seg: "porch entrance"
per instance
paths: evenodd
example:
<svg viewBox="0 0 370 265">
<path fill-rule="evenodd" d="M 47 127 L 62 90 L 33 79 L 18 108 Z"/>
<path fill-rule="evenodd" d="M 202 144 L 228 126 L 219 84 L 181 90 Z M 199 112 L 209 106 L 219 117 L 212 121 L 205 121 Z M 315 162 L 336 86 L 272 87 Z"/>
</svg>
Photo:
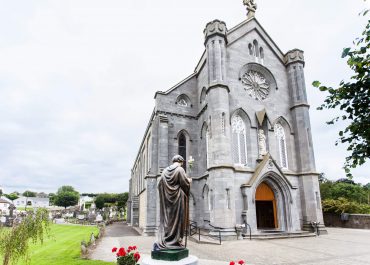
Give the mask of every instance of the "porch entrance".
<svg viewBox="0 0 370 265">
<path fill-rule="evenodd" d="M 278 228 L 277 213 L 277 209 L 275 196 L 273 190 L 269 186 L 269 185 L 264 182 L 257 187 L 255 202 L 256 202 L 256 207 L 257 229 L 274 229 Z"/>
</svg>

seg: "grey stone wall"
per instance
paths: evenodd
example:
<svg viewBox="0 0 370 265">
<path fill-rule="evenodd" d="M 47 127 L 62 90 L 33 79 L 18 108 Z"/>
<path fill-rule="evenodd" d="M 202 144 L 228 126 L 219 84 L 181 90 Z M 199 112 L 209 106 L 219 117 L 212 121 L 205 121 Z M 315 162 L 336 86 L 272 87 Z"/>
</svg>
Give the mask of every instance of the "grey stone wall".
<svg viewBox="0 0 370 265">
<path fill-rule="evenodd" d="M 337 214 L 329 213 L 324 213 L 324 218 L 325 226 L 334 227 L 350 228 L 363 229 L 370 229 L 370 215 L 362 214 L 349 214 L 348 219 L 348 221 L 342 221 L 341 219 L 341 215 Z"/>
</svg>

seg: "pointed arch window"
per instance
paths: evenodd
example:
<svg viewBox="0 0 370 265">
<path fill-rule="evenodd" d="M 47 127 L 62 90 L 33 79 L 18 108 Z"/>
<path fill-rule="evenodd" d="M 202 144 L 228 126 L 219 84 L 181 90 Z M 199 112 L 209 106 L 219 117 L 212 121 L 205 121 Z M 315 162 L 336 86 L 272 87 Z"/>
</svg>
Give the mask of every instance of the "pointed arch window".
<svg viewBox="0 0 370 265">
<path fill-rule="evenodd" d="M 232 119 L 231 126 L 232 124 L 232 147 L 233 159 L 235 164 L 243 165 L 247 165 L 247 154 L 246 133 L 246 127 L 244 122 L 240 116 L 239 115 L 235 115 Z"/>
<path fill-rule="evenodd" d="M 286 144 L 286 139 L 285 132 L 283 127 L 280 123 L 276 123 L 274 127 L 275 134 L 277 141 L 279 154 L 280 160 L 280 166 L 283 168 L 287 169 L 288 167 L 287 151 Z"/>
<path fill-rule="evenodd" d="M 206 90 L 207 89 L 203 88 L 201 93 L 200 102 L 200 103 L 204 103 L 206 98 Z"/>
<path fill-rule="evenodd" d="M 180 133 L 178 141 L 178 151 L 179 155 L 181 155 L 185 160 L 183 164 L 183 167 L 186 171 L 186 158 L 187 148 L 186 135 L 185 137 L 184 133 Z"/>
<path fill-rule="evenodd" d="M 209 128 L 207 128 L 206 133 L 206 138 L 205 136 L 206 140 L 206 166 L 208 170 L 209 164 L 209 141 L 210 135 Z"/>
</svg>

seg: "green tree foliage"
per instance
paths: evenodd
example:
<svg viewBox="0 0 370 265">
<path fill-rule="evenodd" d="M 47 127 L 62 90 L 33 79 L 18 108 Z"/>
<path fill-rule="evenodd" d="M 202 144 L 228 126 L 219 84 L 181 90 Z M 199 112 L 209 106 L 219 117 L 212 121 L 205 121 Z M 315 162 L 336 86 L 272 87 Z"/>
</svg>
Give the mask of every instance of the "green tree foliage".
<svg viewBox="0 0 370 265">
<path fill-rule="evenodd" d="M 16 193 L 12 193 L 10 194 L 4 194 L 4 196 L 13 201 L 19 198 L 19 197 Z"/>
<path fill-rule="evenodd" d="M 26 190 L 22 195 L 26 197 L 36 197 L 37 193 L 35 192 Z"/>
<path fill-rule="evenodd" d="M 126 206 L 128 199 L 128 194 L 129 196 L 128 192 L 124 192 L 126 193 L 122 193 L 118 194 L 117 199 L 117 206 L 119 209 L 123 210 L 127 207 Z"/>
<path fill-rule="evenodd" d="M 337 214 L 344 213 L 349 213 L 366 214 L 370 214 L 370 205 L 358 203 L 344 198 L 340 198 L 338 199 L 327 199 L 322 201 L 322 205 L 323 209 L 324 212 L 337 213 Z"/>
<path fill-rule="evenodd" d="M 113 193 L 111 194 L 107 193 L 99 194 L 98 195 L 95 199 L 95 204 L 98 209 L 101 209 L 106 206 L 116 206 L 120 209 L 124 209 L 126 206 L 128 198 L 128 193 L 126 192 L 124 193 L 117 194 Z"/>
<path fill-rule="evenodd" d="M 34 244 L 38 242 L 43 243 L 44 236 L 49 233 L 50 223 L 48 217 L 48 211 L 45 209 L 39 209 L 34 213 L 30 213 L 24 218 L 20 224 L 15 226 L 9 231 L 4 229 L 0 229 L 0 253 L 3 258 L 3 265 L 13 264 L 17 264 L 18 260 L 23 259 L 29 262 L 29 247 L 30 243 Z"/>
<path fill-rule="evenodd" d="M 336 181 L 332 181 L 326 178 L 323 173 L 319 176 L 320 186 L 320 190 L 322 202 L 323 210 L 324 212 L 337 213 L 349 213 L 370 214 L 370 190 L 367 185 L 362 186 L 361 184 L 356 183 L 352 180 L 348 179 L 340 179 Z"/>
<path fill-rule="evenodd" d="M 79 193 L 71 186 L 63 186 L 59 188 L 57 192 L 57 194 L 64 192 L 72 192 Z"/>
<path fill-rule="evenodd" d="M 342 111 L 342 114 L 327 122 L 327 124 L 333 124 L 341 120 L 350 122 L 344 130 L 339 131 L 339 139 L 336 143 L 336 145 L 340 142 L 348 145 L 347 150 L 351 153 L 346 158 L 344 166 L 348 178 L 352 178 L 350 170 L 365 163 L 370 156 L 370 113 L 369 109 L 370 103 L 370 21 L 369 19 L 361 37 L 356 40 L 353 48 L 344 48 L 342 58 L 348 57 L 347 62 L 348 65 L 354 73 L 349 82 L 341 81 L 337 88 L 328 87 L 323 85 L 318 81 L 313 82 L 313 86 L 321 90 L 329 93 L 324 102 L 318 109 L 320 110 L 327 109 L 338 109 Z M 363 13 L 366 15 L 367 11 Z"/>
<path fill-rule="evenodd" d="M 104 208 L 105 201 L 103 196 L 99 195 L 98 195 L 95 200 L 95 202 L 96 208 L 100 209 Z"/>
<path fill-rule="evenodd" d="M 53 205 L 55 205 L 55 201 L 56 195 L 55 193 L 49 193 L 48 195 L 50 204 Z"/>
<path fill-rule="evenodd" d="M 73 206 L 78 204 L 79 196 L 79 194 L 73 187 L 69 186 L 63 186 L 59 188 L 56 195 L 55 194 L 54 203 L 55 205 L 64 207 Z"/>
<path fill-rule="evenodd" d="M 356 185 L 344 183 L 335 183 L 332 188 L 331 193 L 331 197 L 334 199 L 344 198 L 350 201 L 361 203 L 366 203 L 367 201 L 367 193 L 364 188 L 360 185 Z"/>
<path fill-rule="evenodd" d="M 320 178 L 320 191 L 322 200 L 331 199 L 336 200 L 340 198 L 344 198 L 350 201 L 361 203 L 368 203 L 368 191 L 366 187 L 356 183 L 354 181 L 346 179 L 340 179 L 336 181 L 332 181 L 324 177 Z"/>
</svg>

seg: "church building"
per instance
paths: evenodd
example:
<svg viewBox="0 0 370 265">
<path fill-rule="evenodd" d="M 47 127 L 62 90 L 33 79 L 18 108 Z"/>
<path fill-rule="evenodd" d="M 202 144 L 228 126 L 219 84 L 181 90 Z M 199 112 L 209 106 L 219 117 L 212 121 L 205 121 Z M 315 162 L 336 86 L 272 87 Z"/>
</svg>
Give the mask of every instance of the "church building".
<svg viewBox="0 0 370 265">
<path fill-rule="evenodd" d="M 205 50 L 193 73 L 175 86 L 165 92 L 159 91 L 155 94 L 155 106 L 131 171 L 127 221 L 130 225 L 139 227 L 145 235 L 155 235 L 159 222 L 159 201 L 157 185 L 162 170 L 172 163 L 171 158 L 178 153 L 185 158 L 184 168 L 192 180 L 189 208 L 189 219 L 204 228 L 216 227 L 231 235 L 235 234 L 235 227 L 241 225 L 250 226 L 253 235 L 257 235 L 272 230 L 289 233 L 312 229 L 312 222 L 320 223 L 319 228 L 324 231 L 318 176 L 316 171 L 304 72 L 304 52 L 298 49 L 282 52 L 254 16 L 257 7 L 253 0 L 244 0 L 248 13 L 247 19 L 229 30 L 223 21 L 217 20 L 208 23 L 204 30 L 204 40 Z"/>
</svg>

